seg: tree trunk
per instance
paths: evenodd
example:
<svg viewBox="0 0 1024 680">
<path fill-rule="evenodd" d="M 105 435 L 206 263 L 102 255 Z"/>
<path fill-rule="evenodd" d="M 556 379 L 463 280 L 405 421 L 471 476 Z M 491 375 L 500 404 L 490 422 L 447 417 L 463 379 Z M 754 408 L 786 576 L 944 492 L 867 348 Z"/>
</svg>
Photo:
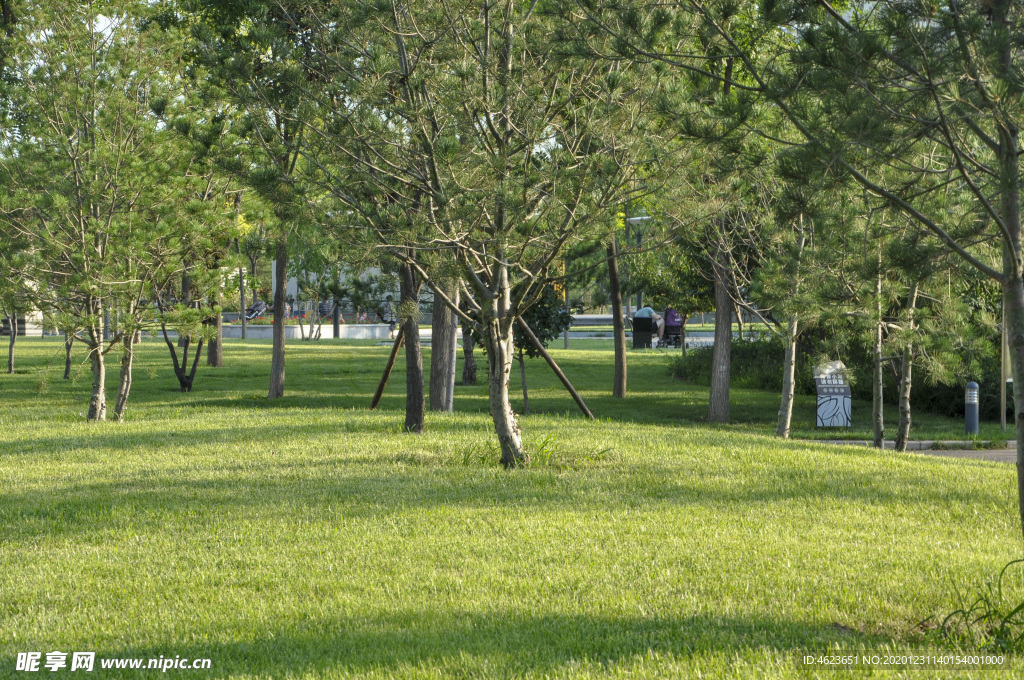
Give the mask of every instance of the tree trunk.
<svg viewBox="0 0 1024 680">
<path fill-rule="evenodd" d="M 309 311 L 309 329 L 308 338 L 310 341 L 314 340 L 314 334 L 315 324 L 319 316 L 319 299 L 314 299 L 313 302 L 314 308 Z"/>
<path fill-rule="evenodd" d="M 191 292 L 191 281 L 189 273 L 191 266 L 186 263 L 185 270 L 182 274 L 181 293 L 181 298 L 179 302 L 190 308 L 192 307 Z M 191 340 L 183 334 L 179 332 L 178 343 L 178 348 L 185 348 L 187 342 Z"/>
<path fill-rule="evenodd" d="M 883 344 L 884 338 L 882 296 L 882 254 L 880 244 L 877 256 L 877 268 L 874 293 L 876 313 L 873 346 L 872 411 L 873 435 L 873 446 L 880 449 L 884 449 L 885 439 L 884 416 L 884 381 Z"/>
<path fill-rule="evenodd" d="M 129 396 L 132 380 L 132 368 L 134 351 L 133 347 L 134 341 L 134 333 L 126 333 L 122 341 L 124 347 L 121 364 L 118 389 L 116 398 L 114 415 L 117 422 L 123 422 L 125 406 Z"/>
<path fill-rule="evenodd" d="M 192 339 L 190 336 L 185 338 L 185 345 L 182 349 L 182 357 L 180 365 L 175 364 L 175 373 L 179 383 L 180 391 L 183 393 L 191 392 L 194 378 L 194 373 L 190 375 L 188 371 L 188 363 L 189 351 L 191 348 Z M 202 343 L 201 339 L 196 349 L 195 361 L 197 361 L 201 353 Z"/>
<path fill-rule="evenodd" d="M 572 314 L 572 310 L 570 307 L 568 281 L 563 281 L 563 302 L 565 310 L 568 314 Z M 568 327 L 563 331 L 564 341 L 564 350 L 570 350 L 570 328 Z M 563 259 L 562 274 L 565 275 L 565 262 Z M 582 310 L 582 301 L 580 304 Z"/>
<path fill-rule="evenodd" d="M 799 331 L 799 319 L 795 312 L 788 322 L 785 349 L 782 394 L 781 404 L 779 412 L 776 433 L 778 437 L 789 438 L 790 434 L 795 388 L 795 370 L 797 347 L 797 339 Z"/>
<path fill-rule="evenodd" d="M 684 315 L 681 315 L 680 340 L 681 352 L 683 356 L 686 356 L 686 332 L 685 327 L 687 322 L 688 316 Z"/>
<path fill-rule="evenodd" d="M 219 310 L 213 318 L 213 323 L 216 328 L 216 332 L 212 340 L 208 343 L 207 352 L 207 365 L 218 368 L 223 366 L 222 348 L 223 344 L 223 319 L 222 314 Z M 217 300 L 217 307 L 220 307 L 220 300 Z"/>
<path fill-rule="evenodd" d="M 489 319 L 485 329 L 487 346 L 489 402 L 490 410 L 501 450 L 501 464 L 507 468 L 523 467 L 529 465 L 529 457 L 522 444 L 521 431 L 509 399 L 509 387 L 511 368 L 514 354 L 513 345 L 513 331 L 510 324 L 504 330 L 501 318 Z"/>
<path fill-rule="evenodd" d="M 715 332 L 712 359 L 712 371 L 709 400 L 708 421 L 712 423 L 728 423 L 730 419 L 730 399 L 729 394 L 731 366 L 732 314 L 733 304 L 728 289 L 728 279 L 727 266 L 723 261 L 726 255 L 718 254 L 713 264 L 715 305 L 716 309 Z"/>
<path fill-rule="evenodd" d="M 884 370 L 881 347 L 881 341 L 882 331 L 881 326 L 876 326 L 875 343 L 873 351 L 872 409 L 873 437 L 873 446 L 877 448 L 884 448 L 885 433 L 884 424 L 883 397 L 883 384 Z"/>
<path fill-rule="evenodd" d="M 1024 532 L 1024 280 L 1021 272 L 1017 271 L 1014 275 L 1008 276 L 1003 286 L 1004 299 L 1006 303 L 1006 322 L 1010 347 L 1010 360 L 1013 379 L 1012 387 L 1014 400 L 1017 459 L 1016 464 L 1017 469 L 1018 501 L 1022 532 Z M 1016 247 L 1020 253 L 1019 230 L 1019 219 L 1018 221 Z M 1013 272 L 1012 264 L 1003 271 Z"/>
<path fill-rule="evenodd" d="M 521 383 L 523 394 L 524 403 L 523 412 L 524 416 L 530 414 L 526 377 L 525 364 L 522 350 L 520 350 L 517 356 L 517 360 L 520 366 L 521 379 Z"/>
<path fill-rule="evenodd" d="M 63 378 L 65 381 L 70 379 L 72 363 L 72 350 L 74 339 L 73 335 L 65 333 L 65 340 L 64 344 L 65 350 L 65 368 Z"/>
<path fill-rule="evenodd" d="M 785 351 L 782 396 L 776 431 L 777 436 L 784 438 L 789 438 L 790 434 L 795 388 L 795 369 L 797 350 L 797 341 L 799 334 L 799 314 L 794 311 L 791 316 L 787 325 L 787 330 Z M 799 232 L 794 268 L 789 279 L 789 288 L 794 299 L 799 293 L 801 280 L 800 263 L 807 239 L 804 230 L 803 215 L 800 215 L 798 223 Z"/>
<path fill-rule="evenodd" d="M 1014 263 L 1020 260 L 1022 251 L 1021 244 L 1020 164 L 1019 131 L 1013 118 L 1006 120 L 999 128 L 999 172 L 1002 188 L 1000 195 L 1001 216 L 1006 227 L 1008 237 L 1003 240 L 1003 293 L 1013 386 L 1016 432 L 1018 502 L 1022 533 L 1024 530 L 1024 271 Z M 1008 40 L 1001 44 L 999 64 L 1004 78 L 1011 78 L 1016 66 L 1015 47 Z M 1012 1 L 993 2 L 993 22 L 1008 27 L 1011 20 Z"/>
<path fill-rule="evenodd" d="M 462 384 L 468 386 L 477 384 L 477 366 L 474 354 L 475 344 L 470 327 L 466 324 L 462 324 L 463 336 L 463 348 L 464 362 L 462 376 Z"/>
<path fill-rule="evenodd" d="M 901 358 L 901 367 L 899 397 L 899 422 L 895 444 L 896 450 L 905 451 L 908 443 L 912 420 L 911 415 L 911 404 L 910 400 L 912 385 L 913 351 L 912 335 L 915 330 L 915 317 L 916 305 L 919 293 L 919 284 L 914 282 L 908 295 L 907 318 L 908 332 L 911 336 L 904 347 Z"/>
<path fill-rule="evenodd" d="M 7 372 L 10 374 L 14 374 L 14 358 L 16 341 L 19 327 L 17 313 L 15 313 L 10 316 L 10 333 L 8 359 L 8 368 Z"/>
<path fill-rule="evenodd" d="M 241 267 L 238 268 L 239 280 L 240 301 L 241 311 L 240 315 L 241 325 L 241 339 L 247 339 L 247 333 L 246 304 L 245 286 L 244 269 Z"/>
<path fill-rule="evenodd" d="M 402 328 L 405 341 L 406 371 L 406 408 L 405 431 L 422 434 L 425 424 L 425 406 L 422 356 L 418 323 L 418 298 L 419 284 L 411 265 L 402 264 L 400 268 L 400 307 Z"/>
<path fill-rule="evenodd" d="M 258 258 L 249 257 L 250 263 L 250 267 L 249 280 L 252 287 L 250 290 L 250 301 L 254 304 L 259 298 L 257 284 L 257 272 Z"/>
<path fill-rule="evenodd" d="M 182 354 L 180 362 L 174 343 L 170 340 L 165 324 L 161 321 L 161 331 L 172 359 L 173 369 L 176 377 L 179 381 L 180 392 L 191 392 L 197 365 L 202 349 L 203 342 L 201 338 L 196 349 L 195 359 L 191 373 L 188 372 L 188 359 L 192 341 L 192 337 L 179 333 L 179 344 Z"/>
<path fill-rule="evenodd" d="M 607 251 L 609 274 L 609 290 L 613 317 L 614 359 L 613 398 L 624 398 L 627 392 L 627 367 L 625 329 L 621 288 L 619 274 L 617 250 L 614 230 Z"/>
<path fill-rule="evenodd" d="M 270 383 L 268 398 L 273 399 L 284 397 L 285 381 L 285 312 L 287 284 L 287 236 L 282 233 L 276 245 L 275 264 L 276 285 L 274 292 L 273 341 Z"/>
<path fill-rule="evenodd" d="M 899 398 L 899 419 L 897 432 L 895 440 L 895 450 L 900 451 L 906 451 L 912 422 L 910 400 L 912 381 L 912 373 L 913 361 L 912 346 L 909 342 L 903 349 L 901 357 L 901 364 Z"/>
<path fill-rule="evenodd" d="M 106 414 L 105 369 L 104 356 L 102 352 L 102 330 L 98 328 L 99 332 L 95 333 L 96 339 L 90 347 L 90 360 L 93 376 L 93 382 L 87 420 L 92 421 L 104 421 Z"/>
<path fill-rule="evenodd" d="M 203 348 L 204 341 L 201 337 L 195 349 L 195 355 L 189 373 L 182 378 L 183 392 L 191 392 L 194 384 L 194 380 L 201 357 Z M 187 360 L 183 360 L 182 365 L 182 371 L 187 367 Z"/>
<path fill-rule="evenodd" d="M 883 378 L 884 370 L 880 347 L 880 342 L 877 338 L 881 336 L 880 326 L 876 331 L 876 341 L 874 355 L 872 398 L 873 446 L 880 449 L 884 447 L 885 436 L 883 402 Z"/>
<path fill-rule="evenodd" d="M 430 410 L 453 412 L 457 356 L 457 341 L 458 319 L 439 297 L 435 297 L 432 319 L 431 361 L 429 391 Z M 446 292 L 452 300 L 458 306 L 458 286 L 450 286 Z"/>
</svg>

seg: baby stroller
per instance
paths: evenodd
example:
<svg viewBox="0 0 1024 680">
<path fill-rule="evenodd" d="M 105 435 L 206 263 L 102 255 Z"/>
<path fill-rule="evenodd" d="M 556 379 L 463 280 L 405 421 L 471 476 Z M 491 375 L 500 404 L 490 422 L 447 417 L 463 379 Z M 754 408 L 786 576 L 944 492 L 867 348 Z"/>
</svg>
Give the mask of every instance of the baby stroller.
<svg viewBox="0 0 1024 680">
<path fill-rule="evenodd" d="M 333 314 L 334 308 L 334 304 L 330 301 L 321 301 L 318 306 L 318 312 L 320 317 L 324 318 L 329 317 Z"/>
<path fill-rule="evenodd" d="M 246 320 L 252 320 L 261 316 L 265 313 L 268 307 L 267 304 L 262 301 L 256 301 L 254 304 L 245 310 L 245 316 Z"/>
<path fill-rule="evenodd" d="M 673 308 L 667 308 L 665 313 L 664 324 L 663 342 L 662 346 L 680 348 L 682 343 L 682 319 L 677 310 Z"/>
</svg>

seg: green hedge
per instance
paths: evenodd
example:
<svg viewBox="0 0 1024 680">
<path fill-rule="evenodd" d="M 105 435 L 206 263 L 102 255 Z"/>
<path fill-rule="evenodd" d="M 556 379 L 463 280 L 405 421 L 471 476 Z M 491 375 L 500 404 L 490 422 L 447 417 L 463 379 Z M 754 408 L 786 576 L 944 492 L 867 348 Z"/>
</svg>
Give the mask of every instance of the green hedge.
<svg viewBox="0 0 1024 680">
<path fill-rule="evenodd" d="M 782 340 L 774 335 L 751 340 L 733 340 L 731 352 L 731 386 L 770 391 L 781 391 L 784 353 Z M 931 413 L 954 417 L 963 415 L 965 380 L 949 384 L 928 384 L 921 372 L 917 370 L 911 396 L 912 408 Z M 980 384 L 980 416 L 987 420 L 999 420 L 999 357 L 992 352 L 981 356 L 963 358 L 974 368 L 972 379 Z M 710 385 L 713 348 L 701 347 L 688 350 L 686 356 L 675 355 L 670 359 L 672 375 L 693 384 Z M 844 358 L 852 377 L 852 392 L 855 399 L 871 401 L 872 361 L 868 350 L 864 347 L 862 362 Z M 811 395 L 815 393 L 810 346 L 802 345 L 798 354 L 796 376 L 796 393 Z M 898 401 L 897 381 L 893 371 L 887 367 L 884 382 L 884 396 L 886 403 L 894 404 Z M 1012 421 L 1013 405 L 1012 394 L 1008 393 L 1008 412 Z"/>
</svg>

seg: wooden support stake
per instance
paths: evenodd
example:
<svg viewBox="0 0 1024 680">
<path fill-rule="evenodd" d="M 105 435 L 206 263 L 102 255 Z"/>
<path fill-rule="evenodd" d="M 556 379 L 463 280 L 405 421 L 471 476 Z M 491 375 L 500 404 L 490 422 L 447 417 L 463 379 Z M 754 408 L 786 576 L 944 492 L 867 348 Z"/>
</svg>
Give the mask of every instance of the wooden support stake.
<svg viewBox="0 0 1024 680">
<path fill-rule="evenodd" d="M 589 419 L 596 420 L 595 416 L 590 411 L 578 393 L 565 375 L 544 347 L 525 321 L 521 317 L 516 320 L 531 343 L 541 354 L 551 368 L 572 396 L 579 408 Z"/>
<path fill-rule="evenodd" d="M 369 410 L 373 410 L 377 407 L 385 389 L 391 372 L 396 361 L 398 353 L 404 341 L 404 333 L 402 328 L 400 327 L 394 342 L 392 350 L 379 385 L 373 398 Z"/>
</svg>

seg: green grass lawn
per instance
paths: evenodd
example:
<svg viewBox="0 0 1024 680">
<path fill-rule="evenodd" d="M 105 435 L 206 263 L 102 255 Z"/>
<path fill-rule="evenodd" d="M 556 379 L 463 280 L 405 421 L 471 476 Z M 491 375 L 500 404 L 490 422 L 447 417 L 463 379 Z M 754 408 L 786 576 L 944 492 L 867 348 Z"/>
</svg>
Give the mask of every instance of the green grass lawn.
<svg viewBox="0 0 1024 680">
<path fill-rule="evenodd" d="M 254 678 L 582 678 L 811 677 L 796 664 L 804 653 L 826 649 L 923 649 L 918 622 L 948 613 L 1021 551 L 1013 466 L 771 439 L 778 396 L 737 389 L 733 395 L 734 426 L 701 425 L 708 390 L 672 380 L 663 354 L 630 353 L 630 396 L 611 399 L 609 351 L 554 351 L 600 421 L 585 422 L 541 361 L 528 362 L 533 414 L 520 420 L 536 466 L 508 473 L 498 465 L 484 387 L 456 387 L 456 414 L 429 414 L 425 435 L 402 434 L 404 373 L 398 365 L 379 411 L 366 410 L 389 349 L 352 341 L 289 344 L 286 398 L 267 401 L 270 342 L 226 342 L 223 369 L 201 368 L 192 394 L 178 393 L 165 346 L 150 340 L 141 347 L 127 423 L 85 424 L 90 375 L 76 354 L 76 381 L 63 382 L 59 341 L 19 340 L 18 373 L 0 377 L 0 677 L 35 677 L 14 671 L 17 652 L 94 651 L 98 657 L 209 657 L 209 671 L 169 671 L 177 677 Z M 814 406 L 804 397 L 797 406 L 801 432 L 810 435 Z M 920 417 L 927 433 L 956 432 L 957 423 Z M 1024 660 L 1007 669 L 974 673 L 976 678 L 1020 677 Z M 97 671 L 84 677 L 151 677 L 157 671 Z M 1008 599 L 1024 597 L 1019 571 L 1008 585 Z M 867 421 L 867 405 L 856 404 L 854 417 Z"/>
</svg>

